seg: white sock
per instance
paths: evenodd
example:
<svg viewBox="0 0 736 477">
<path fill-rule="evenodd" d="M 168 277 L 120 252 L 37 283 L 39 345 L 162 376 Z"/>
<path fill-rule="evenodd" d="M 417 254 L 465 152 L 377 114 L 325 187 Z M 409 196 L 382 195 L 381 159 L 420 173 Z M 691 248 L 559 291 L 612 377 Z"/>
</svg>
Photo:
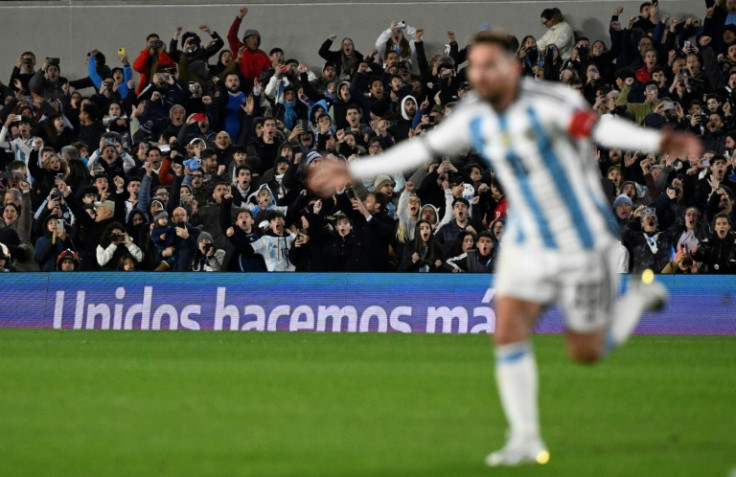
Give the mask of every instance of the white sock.
<svg viewBox="0 0 736 477">
<path fill-rule="evenodd" d="M 641 295 L 635 290 L 631 290 L 615 303 L 611 324 L 608 330 L 606 346 L 606 353 L 611 351 L 624 344 L 635 330 L 641 316 L 645 310 L 645 304 Z"/>
<path fill-rule="evenodd" d="M 510 429 L 510 440 L 530 438 L 539 438 L 539 418 L 537 397 L 538 391 L 538 375 L 533 351 L 529 340 L 505 345 L 496 346 L 495 351 L 496 362 L 495 364 L 497 384 L 501 401 Z"/>
</svg>

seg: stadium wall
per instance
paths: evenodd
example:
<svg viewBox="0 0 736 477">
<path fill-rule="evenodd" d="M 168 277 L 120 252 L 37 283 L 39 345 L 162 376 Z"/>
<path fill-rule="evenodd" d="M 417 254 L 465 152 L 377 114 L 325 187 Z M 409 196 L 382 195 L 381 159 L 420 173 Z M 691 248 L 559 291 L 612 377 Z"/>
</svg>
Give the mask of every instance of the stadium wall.
<svg viewBox="0 0 736 477">
<path fill-rule="evenodd" d="M 266 51 L 279 45 L 288 56 L 307 61 L 317 72 L 325 62 L 316 55 L 320 45 L 329 34 L 353 37 L 357 49 L 366 54 L 381 31 L 388 27 L 390 21 L 404 19 L 412 26 L 424 28 L 427 53 L 431 54 L 443 51 L 447 30 L 454 30 L 461 45 L 482 25 L 501 26 L 520 37 L 530 33 L 538 37 L 546 31 L 539 21 L 541 10 L 554 6 L 559 7 L 576 31 L 584 31 L 591 40 L 602 39 L 609 44 L 608 24 L 613 8 L 623 5 L 622 24 L 637 13 L 641 0 L 557 0 L 553 1 L 489 0 L 453 1 L 449 0 L 405 1 L 380 0 L 362 1 L 342 1 L 326 0 L 311 2 L 253 0 L 246 3 L 250 9 L 241 27 L 240 35 L 248 28 L 257 28 L 262 36 L 262 46 Z M 110 1 L 65 0 L 61 1 L 5 1 L 0 3 L 0 16 L 3 20 L 3 47 L 0 51 L 0 64 L 3 68 L 2 81 L 7 81 L 21 51 L 31 50 L 37 55 L 39 67 L 43 57 L 60 57 L 63 76 L 73 80 L 86 76 L 85 53 L 95 48 L 106 54 L 109 66 L 117 66 L 116 52 L 119 47 L 125 47 L 132 62 L 144 46 L 147 33 L 156 32 L 168 43 L 176 26 L 181 25 L 185 31 L 197 31 L 206 41 L 209 37 L 197 29 L 200 24 L 208 24 L 225 39 L 230 25 L 243 3 L 229 0 L 215 2 L 195 1 Z M 703 2 L 669 0 L 661 5 L 662 14 L 679 17 L 704 16 Z"/>
<path fill-rule="evenodd" d="M 495 326 L 493 277 L 485 275 L 452 274 L 442 275 L 412 274 L 319 274 L 281 273 L 259 274 L 207 273 L 81 273 L 51 273 L 3 274 L 0 278 L 0 328 L 106 329 L 111 330 L 184 330 L 447 333 L 493 333 Z M 670 290 L 671 300 L 663 314 L 646 314 L 636 331 L 642 334 L 707 335 L 736 335 L 736 276 L 662 276 L 662 280 Z M 560 311 L 552 308 L 536 327 L 538 333 L 559 333 L 563 330 Z"/>
</svg>

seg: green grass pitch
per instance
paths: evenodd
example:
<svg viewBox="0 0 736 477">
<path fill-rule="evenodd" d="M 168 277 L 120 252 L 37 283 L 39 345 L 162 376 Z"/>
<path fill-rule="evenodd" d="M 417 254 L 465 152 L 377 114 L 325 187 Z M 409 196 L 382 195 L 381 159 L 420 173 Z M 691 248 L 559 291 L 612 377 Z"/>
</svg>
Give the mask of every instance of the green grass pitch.
<svg viewBox="0 0 736 477">
<path fill-rule="evenodd" d="M 539 364 L 543 431 L 552 456 L 547 466 L 504 469 L 483 468 L 483 457 L 503 444 L 505 423 L 494 385 L 492 351 L 487 336 L 190 332 L 133 332 L 2 330 L 0 334 L 0 476 L 201 476 L 601 476 L 727 476 L 736 466 L 736 340 L 731 337 L 634 337 L 627 347 L 596 367 L 579 366 L 567 360 L 561 336 L 535 336 L 534 343 Z"/>
</svg>

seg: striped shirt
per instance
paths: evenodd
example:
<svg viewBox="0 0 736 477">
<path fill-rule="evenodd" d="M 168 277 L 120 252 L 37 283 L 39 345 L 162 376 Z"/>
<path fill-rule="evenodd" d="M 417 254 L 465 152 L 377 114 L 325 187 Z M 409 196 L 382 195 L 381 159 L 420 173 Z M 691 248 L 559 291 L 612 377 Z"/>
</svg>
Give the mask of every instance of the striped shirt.
<svg viewBox="0 0 736 477">
<path fill-rule="evenodd" d="M 471 147 L 485 159 L 502 184 L 509 203 L 508 223 L 505 236 L 520 246 L 566 251 L 603 249 L 617 231 L 611 208 L 600 186 L 600 173 L 593 155 L 592 139 L 609 147 L 656 151 L 659 146 L 659 132 L 643 130 L 632 123 L 616 118 L 597 119 L 579 93 L 561 85 L 524 78 L 520 81 L 516 98 L 506 110 L 499 113 L 473 93 L 465 97 L 449 117 L 427 135 L 392 148 L 378 159 L 353 161 L 349 169 L 356 178 L 393 172 L 394 168 L 411 169 L 435 157 L 458 154 Z"/>
<path fill-rule="evenodd" d="M 288 254 L 296 238 L 296 234 L 290 233 L 287 236 L 281 236 L 265 235 L 250 243 L 255 253 L 263 256 L 268 271 L 295 271 L 295 266 L 289 260 Z"/>
</svg>

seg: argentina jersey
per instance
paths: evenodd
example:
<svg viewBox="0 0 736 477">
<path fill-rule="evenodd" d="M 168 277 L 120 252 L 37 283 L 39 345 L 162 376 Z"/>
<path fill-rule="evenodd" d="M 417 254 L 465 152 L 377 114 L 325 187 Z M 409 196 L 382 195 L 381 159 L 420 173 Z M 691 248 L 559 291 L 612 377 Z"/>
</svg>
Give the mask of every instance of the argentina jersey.
<svg viewBox="0 0 736 477">
<path fill-rule="evenodd" d="M 295 267 L 289 260 L 288 254 L 296 238 L 296 234 L 290 233 L 286 236 L 280 237 L 269 235 L 265 235 L 250 244 L 256 254 L 260 254 L 264 259 L 268 271 L 294 271 Z"/>
<path fill-rule="evenodd" d="M 502 184 L 510 206 L 504 242 L 543 250 L 578 251 L 603 250 L 611 243 L 618 230 L 611 207 L 602 190 L 600 173 L 593 155 L 592 143 L 596 142 L 604 147 L 655 152 L 660 150 L 661 135 L 658 131 L 643 129 L 627 120 L 611 117 L 596 117 L 581 95 L 566 86 L 525 78 L 520 81 L 515 99 L 505 111 L 496 112 L 490 104 L 471 92 L 460 101 L 451 114 L 425 136 L 401 142 L 378 156 L 354 160 L 349 165 L 349 173 L 357 180 L 367 180 L 378 175 L 412 171 L 417 167 L 439 157 L 459 155 L 472 147 L 486 160 Z"/>
<path fill-rule="evenodd" d="M 448 135 L 455 134 L 454 142 L 466 142 L 487 161 L 502 184 L 510 206 L 505 236 L 517 245 L 567 251 L 600 249 L 611 240 L 611 234 L 616 232 L 614 218 L 600 184 L 600 176 L 592 152 L 592 144 L 585 135 L 575 138 L 573 127 L 578 113 L 589 109 L 581 95 L 565 87 L 523 78 L 516 100 L 504 112 L 497 112 L 487 103 L 476 97 L 469 98 L 436 130 L 445 129 L 442 134 L 427 137 L 430 149 L 444 150 Z"/>
</svg>

